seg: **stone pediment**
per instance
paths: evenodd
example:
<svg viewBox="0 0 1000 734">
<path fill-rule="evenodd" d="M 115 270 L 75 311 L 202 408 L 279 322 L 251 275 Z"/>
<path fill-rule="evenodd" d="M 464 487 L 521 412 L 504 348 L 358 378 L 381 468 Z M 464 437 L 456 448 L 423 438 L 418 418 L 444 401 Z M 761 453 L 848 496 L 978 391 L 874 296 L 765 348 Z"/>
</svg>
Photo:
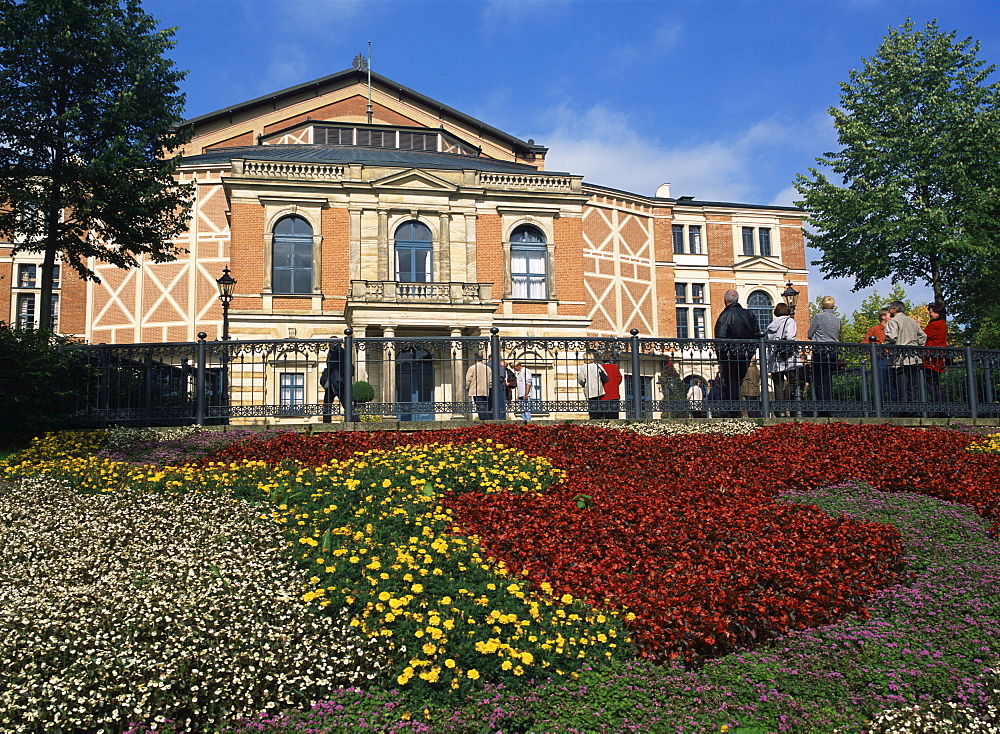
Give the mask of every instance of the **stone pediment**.
<svg viewBox="0 0 1000 734">
<path fill-rule="evenodd" d="M 413 190 L 451 192 L 459 190 L 457 186 L 444 180 L 419 169 L 411 169 L 387 176 L 372 182 L 372 187 L 379 188 L 409 189 Z"/>
<path fill-rule="evenodd" d="M 745 270 L 760 271 L 769 271 L 782 274 L 788 272 L 788 268 L 776 261 L 768 257 L 754 256 L 738 262 L 733 265 L 733 269 L 737 271 Z"/>
</svg>

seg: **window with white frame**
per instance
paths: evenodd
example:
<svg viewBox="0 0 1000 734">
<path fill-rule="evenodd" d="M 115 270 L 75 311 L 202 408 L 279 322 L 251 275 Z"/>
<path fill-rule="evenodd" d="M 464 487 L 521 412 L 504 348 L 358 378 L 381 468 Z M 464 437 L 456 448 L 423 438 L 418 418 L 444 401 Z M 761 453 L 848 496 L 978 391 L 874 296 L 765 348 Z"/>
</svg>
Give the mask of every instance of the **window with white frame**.
<svg viewBox="0 0 1000 734">
<path fill-rule="evenodd" d="M 695 308 L 693 311 L 693 336 L 697 339 L 703 339 L 707 338 L 706 323 L 706 309 L 702 308 Z"/>
<path fill-rule="evenodd" d="M 676 310 L 677 334 L 677 338 L 684 339 L 690 338 L 689 325 L 688 321 L 689 317 L 689 309 L 681 307 L 677 307 Z"/>
<path fill-rule="evenodd" d="M 692 295 L 692 303 L 705 303 L 704 296 L 704 291 L 705 287 L 704 284 L 696 283 L 691 283 Z"/>
<path fill-rule="evenodd" d="M 531 225 L 522 225 L 515 228 L 510 237 L 510 258 L 511 296 L 516 299 L 524 299 L 543 300 L 547 298 L 547 270 L 546 265 L 547 255 L 545 238 L 541 231 Z"/>
<path fill-rule="evenodd" d="M 31 293 L 18 293 L 16 300 L 16 327 L 24 329 L 30 329 L 35 327 L 35 294 Z"/>
<path fill-rule="evenodd" d="M 771 229 L 766 227 L 755 228 L 753 227 L 741 227 L 742 239 L 742 251 L 744 256 L 751 256 L 758 255 L 768 257 L 773 256 L 771 236 Z"/>
<path fill-rule="evenodd" d="M 279 294 L 308 294 L 312 292 L 313 284 L 313 231 L 311 226 L 304 218 L 297 216 L 289 216 L 281 219 L 274 227 L 272 246 L 272 292 Z"/>
<path fill-rule="evenodd" d="M 279 402 L 281 406 L 293 406 L 305 404 L 305 373 L 297 372 L 295 373 L 279 373 Z"/>
<path fill-rule="evenodd" d="M 677 303 L 687 303 L 687 283 L 675 283 L 675 298 Z"/>
<path fill-rule="evenodd" d="M 701 225 L 689 225 L 673 224 L 672 229 L 673 252 L 676 254 L 704 254 Z"/>
<path fill-rule="evenodd" d="M 753 314 L 757 322 L 759 333 L 765 333 L 772 318 L 772 313 L 773 303 L 771 297 L 764 291 L 757 290 L 750 294 L 747 301 L 748 309 Z"/>
<path fill-rule="evenodd" d="M 18 264 L 18 283 L 17 287 L 22 288 L 36 288 L 38 266 L 35 264 Z"/>
<path fill-rule="evenodd" d="M 689 254 L 702 254 L 702 248 L 701 225 L 688 225 L 688 234 Z"/>
</svg>

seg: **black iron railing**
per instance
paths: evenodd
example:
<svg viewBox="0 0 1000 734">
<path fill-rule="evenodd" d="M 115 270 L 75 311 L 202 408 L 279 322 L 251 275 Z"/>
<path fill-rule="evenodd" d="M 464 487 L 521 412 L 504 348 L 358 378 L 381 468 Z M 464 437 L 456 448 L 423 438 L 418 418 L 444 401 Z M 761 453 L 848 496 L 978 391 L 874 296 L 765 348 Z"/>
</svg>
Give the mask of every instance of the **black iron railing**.
<svg viewBox="0 0 1000 734">
<path fill-rule="evenodd" d="M 494 329 L 482 337 L 355 337 L 348 329 L 343 339 L 221 341 L 184 343 L 68 346 L 79 355 L 85 406 L 73 417 L 82 424 L 201 424 L 393 419 L 402 420 L 585 418 L 773 417 L 778 416 L 1000 418 L 1000 351 L 955 347 L 938 348 L 882 346 L 873 344 L 641 338 L 636 331 L 626 337 L 503 337 Z M 508 389 L 503 362 L 522 365 L 521 381 Z M 610 379 L 593 384 L 602 372 Z"/>
</svg>

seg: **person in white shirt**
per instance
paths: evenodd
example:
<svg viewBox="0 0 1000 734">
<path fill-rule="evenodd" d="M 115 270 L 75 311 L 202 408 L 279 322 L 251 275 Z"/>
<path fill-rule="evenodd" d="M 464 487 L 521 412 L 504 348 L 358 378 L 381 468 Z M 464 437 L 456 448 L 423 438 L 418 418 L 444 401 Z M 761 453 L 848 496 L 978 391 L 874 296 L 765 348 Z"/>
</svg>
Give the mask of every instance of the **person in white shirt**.
<svg viewBox="0 0 1000 734">
<path fill-rule="evenodd" d="M 522 410 L 521 417 L 526 422 L 530 421 L 531 417 L 530 402 L 531 394 L 533 387 L 533 376 L 529 369 L 523 365 L 522 361 L 515 361 L 514 366 L 514 371 L 516 378 L 515 399 L 521 401 Z"/>
</svg>

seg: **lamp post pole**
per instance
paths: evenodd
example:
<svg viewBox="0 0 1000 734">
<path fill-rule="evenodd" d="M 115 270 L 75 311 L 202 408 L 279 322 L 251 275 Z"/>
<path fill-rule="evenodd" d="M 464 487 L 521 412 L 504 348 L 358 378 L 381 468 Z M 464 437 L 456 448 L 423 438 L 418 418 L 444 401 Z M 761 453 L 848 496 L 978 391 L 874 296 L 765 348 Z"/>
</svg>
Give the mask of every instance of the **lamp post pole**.
<svg viewBox="0 0 1000 734">
<path fill-rule="evenodd" d="M 223 319 L 221 340 L 226 341 L 230 340 L 229 327 L 229 307 L 233 298 L 235 286 L 237 282 L 230 274 L 228 267 L 226 267 L 221 277 L 216 281 L 219 289 L 219 296 L 223 306 Z M 222 371 L 220 384 L 222 405 L 225 409 L 225 415 L 222 420 L 223 424 L 229 424 L 228 410 L 230 403 L 228 392 L 228 350 L 225 344 L 222 348 L 221 363 Z"/>
</svg>

